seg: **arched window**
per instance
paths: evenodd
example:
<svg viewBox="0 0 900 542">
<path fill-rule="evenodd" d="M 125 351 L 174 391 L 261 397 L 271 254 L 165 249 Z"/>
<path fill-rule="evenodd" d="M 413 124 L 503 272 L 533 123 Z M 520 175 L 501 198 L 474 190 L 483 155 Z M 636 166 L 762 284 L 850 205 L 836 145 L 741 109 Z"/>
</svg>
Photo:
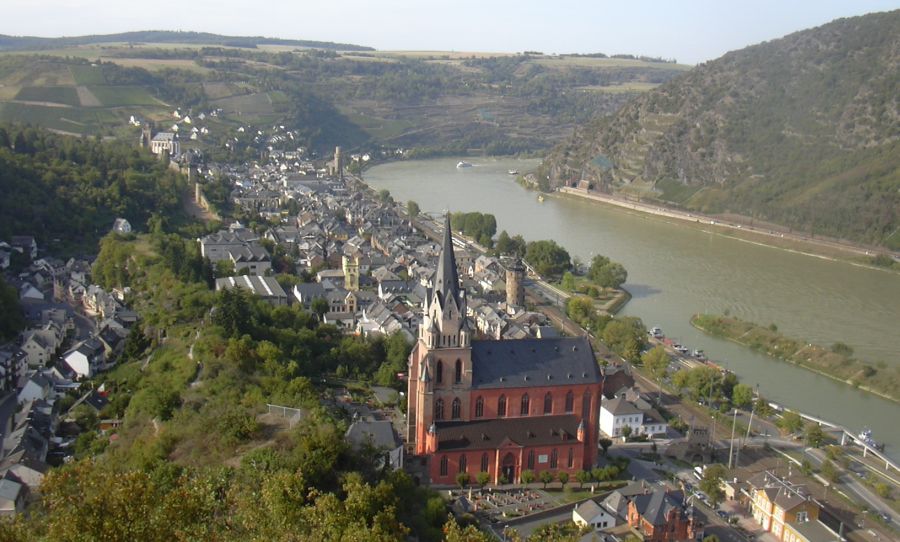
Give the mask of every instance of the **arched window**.
<svg viewBox="0 0 900 542">
<path fill-rule="evenodd" d="M 501 395 L 498 401 L 498 417 L 506 416 L 506 411 L 507 403 L 505 395 Z"/>
<path fill-rule="evenodd" d="M 567 467 L 569 468 L 573 468 L 574 464 L 574 452 L 573 448 L 569 448 L 568 450 Z"/>
<path fill-rule="evenodd" d="M 458 398 L 454 398 L 451 409 L 451 415 L 452 419 L 460 419 L 461 402 Z"/>
<path fill-rule="evenodd" d="M 535 455 L 534 450 L 529 450 L 527 458 L 527 467 L 529 470 L 533 470 L 535 466 Z"/>
<path fill-rule="evenodd" d="M 521 403 L 520 414 L 524 416 L 528 415 L 529 411 L 530 403 L 529 396 L 526 394 L 522 396 Z"/>
<path fill-rule="evenodd" d="M 435 380 L 437 384 L 441 384 L 443 379 L 443 365 L 442 361 L 438 360 L 436 367 L 436 371 Z"/>
<path fill-rule="evenodd" d="M 457 384 L 461 383 L 462 379 L 462 364 L 461 360 L 457 359 L 455 365 L 455 383 Z"/>
<path fill-rule="evenodd" d="M 489 472 L 489 458 L 487 453 L 483 453 L 481 457 L 480 473 L 481 472 Z"/>
<path fill-rule="evenodd" d="M 554 448 L 551 453 L 550 462 L 550 468 L 557 468 L 558 464 L 558 452 L 556 448 Z"/>
<path fill-rule="evenodd" d="M 572 413 L 574 408 L 574 395 L 572 391 L 569 391 L 566 396 L 565 403 L 565 413 Z"/>
<path fill-rule="evenodd" d="M 447 456 L 443 456 L 440 461 L 440 476 L 447 476 L 448 474 L 448 460 Z"/>
<path fill-rule="evenodd" d="M 463 473 L 467 472 L 467 458 L 465 454 L 461 455 L 459 460 L 458 471 L 459 473 Z"/>
<path fill-rule="evenodd" d="M 475 417 L 478 418 L 482 417 L 483 415 L 484 402 L 482 397 L 479 396 L 476 400 L 475 409 Z"/>
<path fill-rule="evenodd" d="M 544 414 L 552 414 L 552 396 L 550 392 L 547 392 L 544 398 L 544 403 L 543 410 Z"/>
<path fill-rule="evenodd" d="M 436 400 L 434 410 L 434 420 L 442 420 L 444 415 L 444 407 L 443 400 L 439 398 Z"/>
<path fill-rule="evenodd" d="M 583 397 L 582 416 L 585 420 L 589 420 L 591 416 L 591 395 L 589 391 L 586 391 Z"/>
</svg>

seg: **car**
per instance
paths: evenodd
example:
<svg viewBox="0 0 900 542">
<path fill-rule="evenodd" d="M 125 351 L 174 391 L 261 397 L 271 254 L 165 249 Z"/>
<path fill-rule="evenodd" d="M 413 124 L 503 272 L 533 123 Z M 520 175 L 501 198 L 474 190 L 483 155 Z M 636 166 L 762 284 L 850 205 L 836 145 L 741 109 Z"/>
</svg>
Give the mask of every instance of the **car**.
<svg viewBox="0 0 900 542">
<path fill-rule="evenodd" d="M 729 517 L 729 513 L 723 510 L 716 510 L 716 514 L 720 517 L 724 519 L 726 519 Z"/>
</svg>

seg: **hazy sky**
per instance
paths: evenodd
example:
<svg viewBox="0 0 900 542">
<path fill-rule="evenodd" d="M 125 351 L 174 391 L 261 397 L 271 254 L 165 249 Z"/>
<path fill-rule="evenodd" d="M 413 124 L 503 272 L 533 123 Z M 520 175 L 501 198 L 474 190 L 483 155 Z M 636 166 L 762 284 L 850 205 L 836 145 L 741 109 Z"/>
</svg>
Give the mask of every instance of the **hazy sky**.
<svg viewBox="0 0 900 542">
<path fill-rule="evenodd" d="M 510 52 L 534 49 L 549 53 L 580 52 L 628 53 L 675 58 L 684 63 L 695 63 L 716 58 L 724 53 L 842 17 L 900 8 L 900 0 L 763 0 L 742 2 L 705 0 L 539 0 L 316 0 L 1 0 L 0 34 L 54 36 L 114 33 L 135 30 L 190 30 L 236 35 L 250 35 L 356 43 L 382 49 L 480 51 Z"/>
</svg>

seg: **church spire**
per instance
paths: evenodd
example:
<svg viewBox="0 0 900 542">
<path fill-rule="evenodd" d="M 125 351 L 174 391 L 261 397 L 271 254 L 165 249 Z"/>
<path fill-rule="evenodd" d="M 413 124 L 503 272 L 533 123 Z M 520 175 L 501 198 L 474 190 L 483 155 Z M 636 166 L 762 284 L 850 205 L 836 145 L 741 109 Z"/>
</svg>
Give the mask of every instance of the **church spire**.
<svg viewBox="0 0 900 542">
<path fill-rule="evenodd" d="M 452 240 L 452 235 L 450 221 L 450 214 L 448 213 L 445 218 L 445 224 L 443 242 L 434 281 L 434 291 L 440 294 L 442 305 L 446 306 L 447 298 L 451 298 L 459 302 L 459 280 L 456 263 Z"/>
</svg>

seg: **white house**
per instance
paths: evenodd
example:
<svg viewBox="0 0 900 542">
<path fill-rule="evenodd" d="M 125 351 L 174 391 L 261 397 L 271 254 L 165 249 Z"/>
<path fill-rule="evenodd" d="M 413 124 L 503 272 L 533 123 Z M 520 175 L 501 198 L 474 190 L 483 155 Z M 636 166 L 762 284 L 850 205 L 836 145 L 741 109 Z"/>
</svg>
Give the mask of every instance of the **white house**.
<svg viewBox="0 0 900 542">
<path fill-rule="evenodd" d="M 600 428 L 603 433 L 611 437 L 618 437 L 622 435 L 622 431 L 625 426 L 629 426 L 632 435 L 645 435 L 649 436 L 666 433 L 667 425 L 661 415 L 647 405 L 641 405 L 646 408 L 641 408 L 622 394 L 601 404 L 600 415 Z"/>
<path fill-rule="evenodd" d="M 17 399 L 19 404 L 23 404 L 28 401 L 43 400 L 48 399 L 52 391 L 53 387 L 51 381 L 39 373 L 35 373 L 28 380 L 19 392 Z"/>
<path fill-rule="evenodd" d="M 589 526 L 596 530 L 604 529 L 614 527 L 616 523 L 615 517 L 593 500 L 588 500 L 572 510 L 572 519 L 574 523 L 580 527 Z"/>
<path fill-rule="evenodd" d="M 130 223 L 127 219 L 121 218 L 116 218 L 113 227 L 113 231 L 120 234 L 127 234 L 132 232 L 132 228 Z"/>
</svg>

